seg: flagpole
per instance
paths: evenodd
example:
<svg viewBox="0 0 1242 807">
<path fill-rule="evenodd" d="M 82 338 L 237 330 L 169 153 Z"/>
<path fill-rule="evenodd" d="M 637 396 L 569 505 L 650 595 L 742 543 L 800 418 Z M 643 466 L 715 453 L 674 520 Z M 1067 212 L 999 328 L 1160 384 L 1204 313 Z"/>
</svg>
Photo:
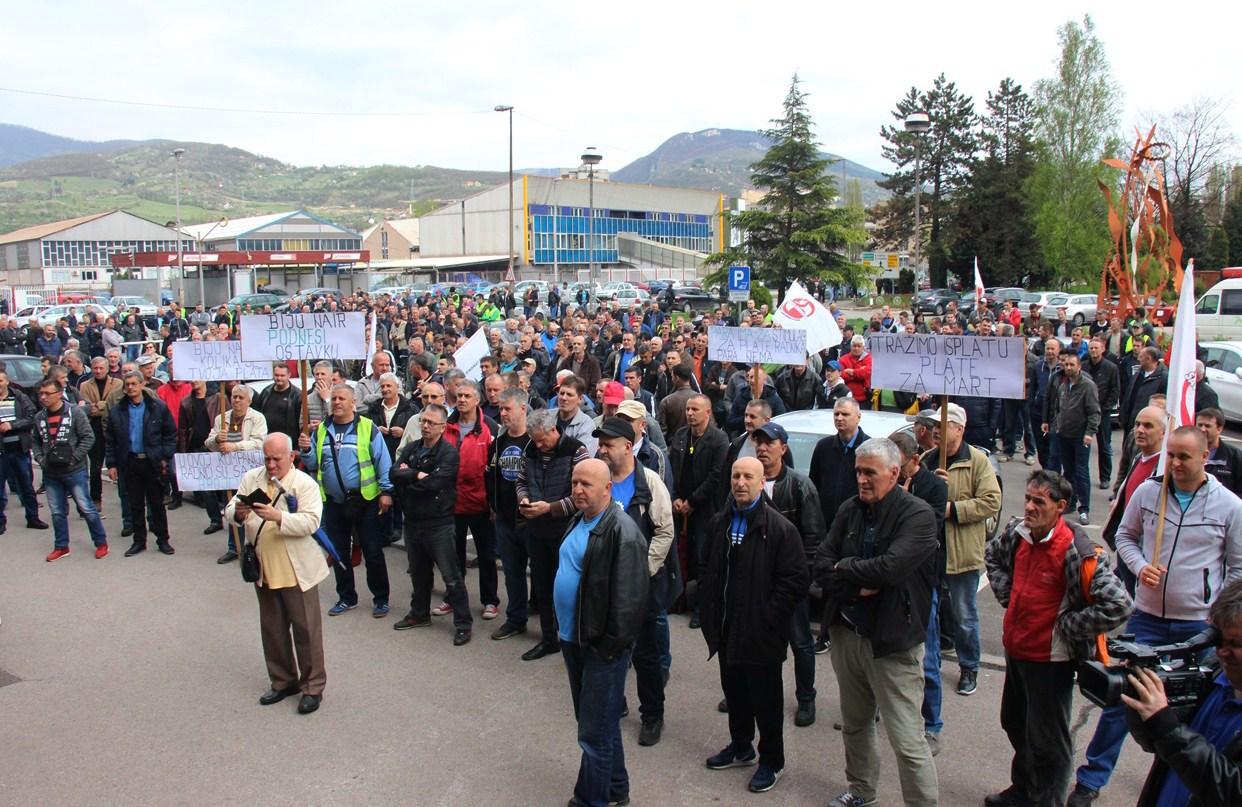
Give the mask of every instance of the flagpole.
<svg viewBox="0 0 1242 807">
<path fill-rule="evenodd" d="M 1160 561 L 1165 523 L 1165 516 L 1167 508 L 1167 497 L 1170 474 L 1167 467 L 1161 477 L 1160 502 L 1156 527 L 1151 565 L 1160 568 Z M 1166 412 L 1165 446 L 1161 449 L 1165 454 L 1167 465 L 1167 444 L 1168 436 L 1177 425 L 1172 415 Z"/>
</svg>

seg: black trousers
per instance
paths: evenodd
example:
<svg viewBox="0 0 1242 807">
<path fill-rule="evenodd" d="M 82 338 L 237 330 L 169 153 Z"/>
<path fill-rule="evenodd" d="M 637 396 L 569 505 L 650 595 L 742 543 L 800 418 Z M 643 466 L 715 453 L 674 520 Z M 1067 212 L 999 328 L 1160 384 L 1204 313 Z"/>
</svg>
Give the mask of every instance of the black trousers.
<svg viewBox="0 0 1242 807">
<path fill-rule="evenodd" d="M 421 620 L 430 619 L 430 604 L 434 570 L 438 568 L 445 583 L 446 599 L 453 607 L 455 628 L 469 630 L 473 626 L 462 569 L 458 565 L 454 544 L 454 525 L 449 524 L 427 527 L 416 525 L 406 521 L 403 535 L 412 584 L 409 614 Z"/>
<path fill-rule="evenodd" d="M 375 605 L 388 604 L 390 587 L 379 522 L 378 501 L 356 501 L 348 507 L 329 498 L 323 504 L 322 525 L 344 562 L 333 565 L 338 599 L 349 605 L 357 605 L 358 597 L 351 559 L 353 543 L 357 538 L 364 559 L 367 583 Z"/>
<path fill-rule="evenodd" d="M 123 469 L 133 531 L 133 544 L 146 546 L 147 541 L 148 523 L 147 516 L 150 512 L 150 531 L 154 533 L 157 543 L 167 542 L 169 538 L 167 519 L 163 498 L 163 487 L 160 470 L 150 459 L 131 456 Z"/>
<path fill-rule="evenodd" d="M 89 494 L 92 500 L 99 504 L 102 497 L 102 468 L 105 456 L 105 438 L 101 418 L 90 417 L 90 422 L 94 437 L 94 442 L 88 454 L 89 460 Z"/>
<path fill-rule="evenodd" d="M 559 643 L 553 599 L 553 587 L 559 563 L 559 552 L 562 536 L 552 537 L 530 533 L 528 538 L 531 572 L 531 586 L 533 594 L 539 605 L 539 615 L 542 638 L 544 642 L 555 644 Z"/>
<path fill-rule="evenodd" d="M 775 770 L 783 769 L 785 760 L 783 746 L 783 682 L 781 665 L 760 665 L 730 664 L 726 663 L 727 647 L 722 644 L 718 653 L 722 688 L 727 702 L 729 728 L 732 747 L 736 753 L 743 753 L 752 746 L 757 726 L 759 734 L 758 752 L 760 764 L 767 764 Z"/>
<path fill-rule="evenodd" d="M 466 534 L 468 529 L 474 538 L 479 578 L 479 600 L 481 606 L 499 606 L 498 589 L 498 577 L 496 565 L 496 545 L 494 528 L 488 513 L 455 515 L 455 543 L 459 567 L 464 581 L 467 574 L 466 563 Z"/>
<path fill-rule="evenodd" d="M 1069 727 L 1073 694 L 1075 665 L 1071 662 L 1029 662 L 1006 657 L 1007 667 L 1001 702 L 1001 724 L 1014 750 L 1011 772 L 1012 785 L 1024 802 L 1037 807 L 1062 807 L 1065 803 L 1073 765 L 1073 745 Z"/>
</svg>

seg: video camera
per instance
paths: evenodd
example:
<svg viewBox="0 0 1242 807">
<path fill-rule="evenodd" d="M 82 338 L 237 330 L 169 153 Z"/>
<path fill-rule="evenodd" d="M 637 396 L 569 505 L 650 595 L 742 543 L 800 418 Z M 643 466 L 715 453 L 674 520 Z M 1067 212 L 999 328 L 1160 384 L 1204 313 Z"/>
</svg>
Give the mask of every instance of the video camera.
<svg viewBox="0 0 1242 807">
<path fill-rule="evenodd" d="M 1086 661 L 1078 670 L 1078 686 L 1083 695 L 1098 706 L 1107 707 L 1121 704 L 1121 694 L 1137 697 L 1127 677 L 1131 670 L 1143 667 L 1151 668 L 1162 681 L 1169 706 L 1180 712 L 1196 708 L 1205 690 L 1205 684 L 1215 673 L 1214 669 L 1200 662 L 1199 657 L 1203 651 L 1216 645 L 1219 639 L 1217 629 L 1211 627 L 1183 642 L 1159 646 L 1150 646 L 1137 643 L 1133 635 L 1123 634 L 1108 642 L 1109 655 L 1121 664 L 1106 665 L 1096 660 Z"/>
</svg>

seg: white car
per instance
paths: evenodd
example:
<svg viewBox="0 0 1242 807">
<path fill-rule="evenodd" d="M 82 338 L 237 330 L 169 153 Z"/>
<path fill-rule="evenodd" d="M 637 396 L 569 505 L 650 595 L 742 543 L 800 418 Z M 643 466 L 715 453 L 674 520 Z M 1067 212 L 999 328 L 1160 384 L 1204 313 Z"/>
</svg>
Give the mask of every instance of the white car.
<svg viewBox="0 0 1242 807">
<path fill-rule="evenodd" d="M 1097 295 L 1092 294 L 1076 295 L 1061 294 L 1049 297 L 1041 313 L 1043 320 L 1055 321 L 1058 317 L 1059 308 L 1065 308 L 1067 318 L 1076 328 L 1095 320 L 1097 308 Z"/>
<path fill-rule="evenodd" d="M 115 296 L 111 298 L 111 304 L 114 310 L 123 310 L 128 314 L 133 308 L 137 307 L 139 315 L 143 317 L 155 317 L 159 315 L 159 308 L 153 303 L 145 298 L 138 296 Z"/>
<path fill-rule="evenodd" d="M 603 300 L 615 299 L 619 291 L 634 288 L 631 283 L 623 281 L 612 281 L 604 284 L 597 292 L 597 298 Z"/>
<path fill-rule="evenodd" d="M 18 319 L 20 324 L 27 324 L 31 317 L 39 317 L 46 311 L 55 306 L 47 305 L 37 305 L 33 306 L 27 306 L 18 310 L 13 316 Z"/>
<path fill-rule="evenodd" d="M 1205 379 L 1217 393 L 1219 398 L 1220 408 L 1227 420 L 1242 421 L 1242 342 L 1201 342 L 1200 347 L 1206 352 L 1205 365 Z"/>
<path fill-rule="evenodd" d="M 103 323 L 113 313 L 108 309 L 98 304 L 86 303 L 53 306 L 48 308 L 36 315 L 41 325 L 55 325 L 61 318 L 67 318 L 71 315 L 77 320 L 83 320 L 88 312 L 96 315 L 96 319 L 99 323 Z"/>
<path fill-rule="evenodd" d="M 622 307 L 627 308 L 634 304 L 646 304 L 650 298 L 647 292 L 637 288 L 616 289 L 612 295 L 611 299 L 619 303 Z"/>
</svg>

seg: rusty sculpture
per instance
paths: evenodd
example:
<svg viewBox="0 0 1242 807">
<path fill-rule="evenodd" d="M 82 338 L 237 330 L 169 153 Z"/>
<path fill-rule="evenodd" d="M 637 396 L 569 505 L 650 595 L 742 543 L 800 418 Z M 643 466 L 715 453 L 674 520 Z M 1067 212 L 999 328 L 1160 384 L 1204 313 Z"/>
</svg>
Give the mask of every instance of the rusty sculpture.
<svg viewBox="0 0 1242 807">
<path fill-rule="evenodd" d="M 1124 172 L 1124 181 L 1115 200 L 1115 188 L 1100 182 L 1099 186 L 1106 199 L 1113 251 L 1103 272 L 1097 304 L 1102 308 L 1110 308 L 1114 316 L 1127 317 L 1137 308 L 1158 305 L 1171 281 L 1175 291 L 1180 292 L 1182 277 L 1182 245 L 1175 232 L 1164 188 L 1163 164 L 1169 153 L 1169 145 L 1154 140 L 1156 130 L 1154 125 L 1145 137 L 1138 131 L 1130 160 L 1104 159 L 1104 164 Z"/>
</svg>

